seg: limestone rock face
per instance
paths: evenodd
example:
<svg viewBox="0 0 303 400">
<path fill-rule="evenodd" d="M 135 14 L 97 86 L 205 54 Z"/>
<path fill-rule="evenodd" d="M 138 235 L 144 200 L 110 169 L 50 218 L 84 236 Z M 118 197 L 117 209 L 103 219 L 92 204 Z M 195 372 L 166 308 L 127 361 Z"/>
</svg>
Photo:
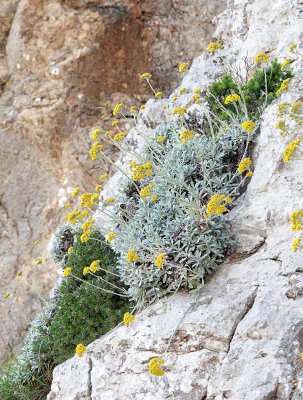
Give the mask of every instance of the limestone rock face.
<svg viewBox="0 0 303 400">
<path fill-rule="evenodd" d="M 282 160 L 287 141 L 279 136 L 276 128 L 278 99 L 265 112 L 253 156 L 254 174 L 237 207 L 233 209 L 234 227 L 238 233 L 241 247 L 207 279 L 207 287 L 195 305 L 185 292 L 162 300 L 136 315 L 134 324 L 129 327 L 119 326 L 88 346 L 82 360 L 76 356 L 55 368 L 52 388 L 47 400 L 97 399 L 108 400 L 190 399 L 195 400 L 262 400 L 287 399 L 298 400 L 303 398 L 303 364 L 300 356 L 303 351 L 303 276 L 302 253 L 292 253 L 291 244 L 296 237 L 289 224 L 289 214 L 302 207 L 302 181 L 303 161 L 299 158 L 286 165 Z M 291 43 L 302 43 L 302 5 L 288 0 L 241 0 L 229 2 L 229 9 L 219 17 L 216 36 L 225 47 L 218 57 L 201 56 L 195 60 L 190 73 L 184 79 L 181 85 L 187 88 L 203 87 L 218 76 L 223 67 L 222 62 L 231 66 L 247 54 L 252 58 L 259 52 L 267 52 L 271 58 L 277 57 L 281 60 L 289 57 L 288 48 Z M 163 357 L 165 374 L 159 378 L 148 373 L 149 360 L 154 357 Z M 291 86 L 302 90 L 302 62 L 296 61 L 293 68 L 296 74 Z M 158 124 L 161 120 L 157 103 L 150 101 L 147 108 Z M 282 101 L 296 101 L 297 95 L 291 92 L 282 96 Z M 168 340 L 178 327 L 167 351 Z M 119 182 L 118 173 L 112 182 Z M 106 190 L 115 190 L 109 185 Z M 173 107 L 169 99 L 167 105 Z"/>
<path fill-rule="evenodd" d="M 1 332 L 5 342 L 13 347 L 18 344 L 26 326 L 25 322 L 19 318 L 19 312 L 32 319 L 40 305 L 40 299 L 30 291 L 32 287 L 47 298 L 53 282 L 48 272 L 56 276 L 56 269 L 47 256 L 46 246 L 51 234 L 63 221 L 61 217 L 67 213 L 63 205 L 68 202 L 72 189 L 79 185 L 83 191 L 92 191 L 102 173 L 111 171 L 109 166 L 101 162 L 93 164 L 88 154 L 91 143 L 89 133 L 96 127 L 101 127 L 104 132 L 112 126 L 111 112 L 116 102 L 123 102 L 129 108 L 134 105 L 139 106 L 150 97 L 146 84 L 139 79 L 140 74 L 148 71 L 153 74 L 156 88 L 168 92 L 180 77 L 175 67 L 184 60 L 191 60 L 206 47 L 212 36 L 215 26 L 210 20 L 226 7 L 225 1 L 215 0 L 210 3 L 206 0 L 189 1 L 87 0 L 0 0 L 0 225 L 1 229 L 0 290 L 1 298 L 7 292 L 11 292 L 10 298 L 0 302 Z M 107 145 L 105 152 L 115 160 L 116 152 L 115 147 Z M 130 128 L 129 123 L 121 120 L 121 127 L 127 132 Z M 34 262 L 42 256 L 43 264 L 36 267 Z M 22 277 L 15 278 L 19 270 L 23 271 Z M 0 354 L 8 350 L 2 346 Z M 32 245 L 39 238 L 40 244 Z"/>
</svg>

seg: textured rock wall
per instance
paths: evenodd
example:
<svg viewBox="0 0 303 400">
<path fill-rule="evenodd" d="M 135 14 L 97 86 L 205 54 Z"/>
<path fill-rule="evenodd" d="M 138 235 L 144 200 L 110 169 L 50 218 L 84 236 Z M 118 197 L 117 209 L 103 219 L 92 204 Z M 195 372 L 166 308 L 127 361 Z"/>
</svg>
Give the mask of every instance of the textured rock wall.
<svg viewBox="0 0 303 400">
<path fill-rule="evenodd" d="M 19 311 L 32 318 L 40 304 L 39 298 L 30 291 L 31 286 L 47 297 L 53 282 L 48 272 L 56 275 L 55 268 L 48 258 L 45 248 L 51 234 L 61 222 L 66 210 L 62 207 L 69 197 L 72 189 L 79 185 L 84 191 L 91 190 L 96 184 L 101 173 L 107 172 L 107 166 L 93 164 L 88 155 L 90 144 L 88 132 L 94 127 L 100 125 L 106 130 L 111 126 L 110 113 L 117 101 L 123 101 L 127 106 L 140 105 L 148 98 L 146 85 L 138 78 L 141 73 L 148 71 L 154 75 L 156 88 L 169 92 L 178 79 L 176 67 L 182 59 L 191 60 L 205 48 L 215 28 L 210 20 L 225 7 L 224 1 L 164 1 L 30 0 L 0 0 L 0 224 L 1 230 L 0 257 L 0 295 L 1 332 L 5 344 L 17 345 L 27 324 L 19 316 Z M 44 263 L 36 268 L 34 261 L 42 256 Z M 107 147 L 106 152 L 115 158 L 115 148 Z M 11 296 L 4 304 L 2 295 L 11 291 Z M 23 276 L 16 279 L 16 272 L 23 270 Z M 128 123 L 121 124 L 125 129 L 129 129 Z M 7 350 L 5 346 L 0 349 L 0 354 Z M 40 243 L 34 246 L 33 242 L 38 239 Z"/>
<path fill-rule="evenodd" d="M 291 246 L 294 236 L 289 221 L 290 213 L 302 207 L 303 186 L 302 182 L 303 160 L 297 159 L 286 165 L 282 160 L 284 147 L 294 138 L 283 139 L 276 132 L 278 100 L 267 107 L 253 155 L 254 174 L 237 207 L 233 210 L 234 226 L 238 233 L 241 246 L 208 280 L 202 297 L 189 311 L 177 332 L 167 353 L 164 353 L 169 339 L 181 317 L 190 305 L 191 300 L 184 292 L 165 299 L 136 315 L 135 322 L 131 327 L 120 326 L 90 345 L 81 360 L 76 356 L 56 368 L 49 400 L 87 399 L 120 400 L 132 398 L 136 400 L 163 399 L 221 400 L 225 399 L 240 400 L 298 400 L 303 398 L 303 364 L 300 356 L 303 351 L 303 276 L 302 253 L 292 253 Z M 213 63 L 210 57 L 202 56 L 195 60 L 190 73 L 181 84 L 190 89 L 200 86 L 215 78 L 221 72 L 220 58 L 228 66 L 247 55 L 253 58 L 257 53 L 265 51 L 272 58 L 277 57 L 281 60 L 289 57 L 288 48 L 291 43 L 303 44 L 302 20 L 303 7 L 300 3 L 287 0 L 241 0 L 229 2 L 228 11 L 218 19 L 217 37 L 224 45 L 224 49 Z M 151 357 L 163 356 L 165 373 L 161 378 L 148 374 L 148 363 Z M 296 75 L 291 85 L 302 91 L 303 87 L 302 74 L 303 66 L 302 61 L 292 64 Z M 158 122 L 162 119 L 156 102 L 149 101 L 149 110 Z M 297 94 L 290 92 L 282 96 L 282 101 L 296 101 Z"/>
</svg>

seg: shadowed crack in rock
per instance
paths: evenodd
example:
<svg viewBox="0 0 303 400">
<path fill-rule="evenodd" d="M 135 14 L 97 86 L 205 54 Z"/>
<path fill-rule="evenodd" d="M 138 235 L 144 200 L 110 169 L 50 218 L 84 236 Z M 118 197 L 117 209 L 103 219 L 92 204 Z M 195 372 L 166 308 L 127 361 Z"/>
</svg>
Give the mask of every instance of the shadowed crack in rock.
<svg viewBox="0 0 303 400">
<path fill-rule="evenodd" d="M 92 400 L 90 399 L 92 399 L 91 394 L 92 396 L 92 382 L 91 378 L 92 366 L 92 360 L 93 359 L 89 358 L 88 365 L 89 366 L 88 371 L 88 389 L 87 391 L 88 399 Z"/>
<path fill-rule="evenodd" d="M 258 287 L 259 286 L 257 286 L 254 291 L 249 297 L 246 303 L 246 305 L 243 311 L 238 317 L 235 322 L 230 336 L 229 339 L 228 349 L 227 353 L 229 352 L 231 343 L 233 339 L 236 332 L 237 328 L 240 323 L 245 317 L 252 308 L 255 302 L 256 296 L 257 298 Z"/>
</svg>

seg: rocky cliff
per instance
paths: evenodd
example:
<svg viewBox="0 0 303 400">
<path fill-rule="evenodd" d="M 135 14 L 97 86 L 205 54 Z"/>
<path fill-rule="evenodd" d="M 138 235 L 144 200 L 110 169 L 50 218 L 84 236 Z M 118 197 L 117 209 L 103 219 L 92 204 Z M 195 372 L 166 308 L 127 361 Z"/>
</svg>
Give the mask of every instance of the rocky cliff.
<svg viewBox="0 0 303 400">
<path fill-rule="evenodd" d="M 265 112 L 258 139 L 253 152 L 254 174 L 238 205 L 233 211 L 234 227 L 238 232 L 240 247 L 207 281 L 207 286 L 198 302 L 189 309 L 192 300 L 184 292 L 165 299 L 136 315 L 135 322 L 131 327 L 120 326 L 90 345 L 81 360 L 76 356 L 55 369 L 52 388 L 47 400 L 92 399 L 113 400 L 134 399 L 139 400 L 160 399 L 248 400 L 303 399 L 303 364 L 301 358 L 303 347 L 303 274 L 302 255 L 291 251 L 291 244 L 294 238 L 288 216 L 302 206 L 302 158 L 285 165 L 282 160 L 285 144 L 294 137 L 286 139 L 278 135 L 276 127 L 278 100 L 272 103 Z M 215 60 L 203 55 L 195 60 L 189 74 L 182 83 L 185 88 L 205 87 L 209 81 L 216 79 L 226 66 L 234 66 L 246 56 L 253 59 L 257 53 L 264 52 L 272 58 L 289 58 L 289 44 L 302 42 L 303 2 L 287 0 L 237 0 L 229 1 L 228 10 L 219 17 L 216 36 L 225 48 Z M 147 373 L 150 358 L 163 356 L 165 374 L 158 378 Z M 292 64 L 296 75 L 291 86 L 302 92 L 302 60 Z M 157 124 L 161 121 L 161 110 L 152 99 L 147 107 Z M 282 97 L 282 101 L 295 101 L 298 95 L 292 90 Z M 166 346 L 182 315 L 184 317 L 166 353 Z"/>
<path fill-rule="evenodd" d="M 57 274 L 46 252 L 46 243 L 66 212 L 64 208 L 74 187 L 79 186 L 85 191 L 97 184 L 100 173 L 109 171 L 107 166 L 95 167 L 88 156 L 90 143 L 89 132 L 97 126 L 107 130 L 110 125 L 109 118 L 114 105 L 119 98 L 129 107 L 134 105 L 139 106 L 147 99 L 146 88 L 139 79 L 141 73 L 148 71 L 154 75 L 157 88 L 169 93 L 177 81 L 177 66 L 180 59 L 191 60 L 205 48 L 214 31 L 213 17 L 225 8 L 225 1 L 150 1 L 50 0 L 0 0 L 0 177 L 0 195 L 1 257 L 0 264 L 2 301 L 0 302 L 1 332 L 5 345 L 15 346 L 19 343 L 27 324 L 19 315 L 22 309 L 23 316 L 33 318 L 42 301 L 31 291 L 32 287 L 46 297 L 54 282 L 48 273 Z M 108 146 L 105 152 L 115 158 L 115 148 Z M 11 292 L 10 301 L 3 303 L 3 294 Z M 34 264 L 41 256 L 44 262 L 39 266 Z M 121 122 L 122 129 L 129 130 L 129 125 Z M 22 277 L 16 277 L 18 270 L 23 272 Z M 9 350 L 4 345 L 0 353 Z"/>
</svg>

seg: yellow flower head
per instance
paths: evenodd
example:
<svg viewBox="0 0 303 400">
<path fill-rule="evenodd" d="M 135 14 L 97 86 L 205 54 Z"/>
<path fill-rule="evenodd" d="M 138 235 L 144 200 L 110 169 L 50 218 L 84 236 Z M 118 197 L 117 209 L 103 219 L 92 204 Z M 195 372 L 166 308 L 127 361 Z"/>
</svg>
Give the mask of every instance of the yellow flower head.
<svg viewBox="0 0 303 400">
<path fill-rule="evenodd" d="M 101 261 L 100 260 L 97 260 L 93 261 L 90 265 L 89 270 L 94 273 L 96 273 L 98 269 L 98 267 Z"/>
<path fill-rule="evenodd" d="M 103 185 L 98 185 L 95 187 L 95 191 L 97 192 L 102 190 L 103 189 Z"/>
<path fill-rule="evenodd" d="M 172 100 L 172 101 L 176 101 L 177 99 L 177 97 L 173 97 Z"/>
<path fill-rule="evenodd" d="M 112 126 L 116 126 L 118 123 L 117 119 L 116 122 L 115 120 L 112 124 Z"/>
<path fill-rule="evenodd" d="M 241 175 L 244 171 L 249 170 L 250 165 L 251 167 L 252 162 L 250 158 L 244 158 L 240 163 L 238 167 L 238 171 Z"/>
<path fill-rule="evenodd" d="M 207 205 L 206 214 L 210 216 L 216 213 L 219 215 L 223 214 L 224 211 L 226 211 L 226 207 L 222 204 L 224 201 L 229 204 L 233 202 L 232 201 L 231 198 L 223 194 L 214 194 L 210 199 Z"/>
<path fill-rule="evenodd" d="M 182 144 L 187 145 L 188 140 L 190 140 L 194 137 L 195 133 L 195 131 L 188 130 L 184 130 L 180 135 L 181 136 L 179 136 L 182 141 Z"/>
<path fill-rule="evenodd" d="M 264 53 L 260 53 L 255 57 L 255 61 L 256 63 L 260 62 L 267 63 L 268 61 L 269 56 Z"/>
<path fill-rule="evenodd" d="M 155 265 L 159 268 L 161 269 L 163 267 L 164 259 L 164 254 L 159 254 L 161 255 L 158 255 L 155 261 Z"/>
<path fill-rule="evenodd" d="M 128 263 L 137 262 L 139 258 L 138 254 L 136 254 L 136 249 L 133 249 L 129 250 L 126 256 L 127 260 Z"/>
<path fill-rule="evenodd" d="M 183 89 L 182 87 L 179 91 L 179 95 L 181 95 L 185 90 L 184 86 Z"/>
<path fill-rule="evenodd" d="M 195 100 L 199 99 L 200 95 L 199 97 L 199 94 L 196 94 L 192 96 L 192 99 Z"/>
<path fill-rule="evenodd" d="M 133 106 L 132 108 L 131 106 L 130 112 L 131 110 L 131 114 L 135 115 L 139 113 L 138 112 L 135 106 Z"/>
<path fill-rule="evenodd" d="M 69 267 L 65 269 L 64 269 L 63 273 L 65 277 L 68 277 L 72 269 L 73 268 Z"/>
<path fill-rule="evenodd" d="M 163 93 L 164 92 L 157 92 L 155 95 L 156 98 L 160 98 Z"/>
<path fill-rule="evenodd" d="M 72 246 L 68 249 L 67 253 L 70 254 L 71 254 L 72 250 L 73 252 L 73 247 Z"/>
<path fill-rule="evenodd" d="M 83 274 L 84 276 L 88 274 L 87 273 L 90 271 L 90 267 L 85 267 L 83 270 Z"/>
<path fill-rule="evenodd" d="M 301 209 L 296 212 L 293 212 L 290 217 L 290 221 L 292 225 L 292 230 L 295 231 L 300 231 L 302 228 L 302 223 L 301 225 L 303 215 L 303 211 Z"/>
<path fill-rule="evenodd" d="M 196 88 L 195 90 L 194 88 L 194 93 L 198 93 L 196 94 L 201 93 L 201 88 Z"/>
<path fill-rule="evenodd" d="M 297 252 L 296 251 L 300 244 L 301 240 L 301 238 L 299 238 L 295 240 L 292 245 L 293 251 L 293 252 Z"/>
<path fill-rule="evenodd" d="M 115 232 L 110 232 L 107 237 L 107 240 L 110 244 L 111 242 L 115 237 Z"/>
<path fill-rule="evenodd" d="M 85 231 L 81 236 L 81 241 L 82 243 L 86 243 L 89 239 L 89 237 Z"/>
<path fill-rule="evenodd" d="M 298 113 L 297 109 L 302 103 L 300 101 L 296 101 L 292 106 L 291 111 L 293 114 L 297 114 Z"/>
<path fill-rule="evenodd" d="M 65 206 L 65 208 L 69 208 L 71 205 L 71 203 L 67 203 Z"/>
<path fill-rule="evenodd" d="M 5 299 L 9 297 L 10 295 L 9 291 L 8 293 L 7 293 L 3 296 L 4 298 Z"/>
<path fill-rule="evenodd" d="M 113 115 L 116 116 L 120 110 L 124 105 L 123 103 L 118 103 L 120 104 L 116 104 L 115 109 L 114 107 Z"/>
<path fill-rule="evenodd" d="M 103 134 L 106 136 L 110 135 L 111 132 L 109 131 L 107 131 Z"/>
<path fill-rule="evenodd" d="M 125 135 L 122 133 L 117 133 L 114 137 L 114 139 L 112 139 L 116 142 L 121 141 L 125 138 Z"/>
<path fill-rule="evenodd" d="M 301 140 L 301 138 L 298 139 L 290 143 L 284 151 L 283 161 L 286 163 L 290 161 L 292 155 L 296 148 L 299 144 Z"/>
<path fill-rule="evenodd" d="M 101 129 L 98 129 L 94 130 L 91 136 L 93 140 L 96 140 L 99 135 L 101 131 Z"/>
<path fill-rule="evenodd" d="M 146 108 L 146 105 L 142 105 L 140 108 L 140 110 L 142 110 Z"/>
<path fill-rule="evenodd" d="M 128 312 L 124 314 L 124 318 L 123 319 L 124 323 L 128 328 L 129 324 L 130 323 L 134 323 L 134 319 L 136 317 Z"/>
<path fill-rule="evenodd" d="M 172 113 L 173 115 L 178 114 L 179 116 L 185 113 L 187 113 L 187 109 L 185 108 L 179 107 L 179 106 L 175 108 Z"/>
<path fill-rule="evenodd" d="M 86 351 L 86 347 L 82 344 L 78 344 L 76 347 L 76 350 L 75 351 L 77 355 L 81 358 L 82 357 L 84 352 Z"/>
<path fill-rule="evenodd" d="M 280 87 L 277 91 L 276 94 L 277 96 L 281 94 L 281 93 L 289 88 L 289 84 L 290 78 L 288 78 L 284 80 L 283 81 Z"/>
<path fill-rule="evenodd" d="M 150 79 L 152 75 L 148 73 L 144 73 L 139 77 L 142 79 L 150 80 L 148 79 Z"/>
<path fill-rule="evenodd" d="M 189 66 L 189 63 L 185 63 L 187 62 L 183 63 L 179 66 L 179 72 L 182 73 L 187 71 Z"/>
<path fill-rule="evenodd" d="M 43 261 L 44 260 L 40 259 L 38 260 L 37 260 L 35 264 L 38 265 L 42 263 Z"/>
<path fill-rule="evenodd" d="M 212 44 L 211 42 L 208 46 L 208 51 L 213 52 L 214 52 L 221 47 L 221 45 L 217 43 L 212 42 Z"/>
<path fill-rule="evenodd" d="M 152 358 L 149 363 L 149 370 L 150 374 L 158 376 L 162 376 L 164 374 L 164 370 L 163 370 L 161 365 L 159 365 L 164 363 L 164 362 L 162 358 Z"/>
<path fill-rule="evenodd" d="M 18 277 L 22 275 L 22 271 L 19 271 L 17 274 Z"/>
<path fill-rule="evenodd" d="M 249 172 L 246 174 L 246 177 L 252 177 L 253 175 L 253 173 Z"/>
<path fill-rule="evenodd" d="M 145 199 L 145 198 L 151 194 L 150 189 L 154 187 L 154 185 L 155 184 L 151 183 L 140 190 L 140 197 Z"/>
<path fill-rule="evenodd" d="M 165 139 L 165 137 L 161 135 L 157 137 L 157 142 L 160 143 L 164 141 Z"/>
<path fill-rule="evenodd" d="M 297 44 L 292 44 L 289 49 L 289 52 L 294 52 L 297 47 Z"/>
<path fill-rule="evenodd" d="M 167 108 L 165 104 L 164 106 L 161 107 L 165 110 Z"/>
<path fill-rule="evenodd" d="M 79 190 L 79 187 L 76 187 L 73 191 L 71 195 L 72 195 L 72 197 L 76 196 Z"/>
<path fill-rule="evenodd" d="M 292 59 L 287 59 L 282 63 L 281 70 L 282 71 L 284 71 L 289 63 L 293 61 Z"/>
<path fill-rule="evenodd" d="M 106 200 L 104 201 L 108 204 L 112 203 L 117 199 L 113 197 L 112 197 L 110 198 L 109 198 Z"/>
<path fill-rule="evenodd" d="M 227 96 L 224 102 L 226 104 L 235 102 L 239 100 L 240 98 L 241 97 L 237 94 L 233 94 L 228 96 Z"/>
<path fill-rule="evenodd" d="M 102 149 L 103 147 L 104 146 L 100 144 L 100 142 L 96 141 L 98 142 L 94 142 L 91 149 L 89 153 L 92 160 L 96 160 L 97 158 L 98 151 Z"/>
<path fill-rule="evenodd" d="M 33 243 L 36 244 L 40 243 L 39 242 L 39 240 L 37 240 Z"/>
<path fill-rule="evenodd" d="M 99 181 L 103 180 L 104 179 L 108 178 L 109 175 L 108 174 L 104 174 L 100 176 Z"/>
<path fill-rule="evenodd" d="M 248 132 L 252 132 L 255 126 L 255 123 L 252 121 L 246 121 L 242 123 L 242 128 Z"/>
</svg>

